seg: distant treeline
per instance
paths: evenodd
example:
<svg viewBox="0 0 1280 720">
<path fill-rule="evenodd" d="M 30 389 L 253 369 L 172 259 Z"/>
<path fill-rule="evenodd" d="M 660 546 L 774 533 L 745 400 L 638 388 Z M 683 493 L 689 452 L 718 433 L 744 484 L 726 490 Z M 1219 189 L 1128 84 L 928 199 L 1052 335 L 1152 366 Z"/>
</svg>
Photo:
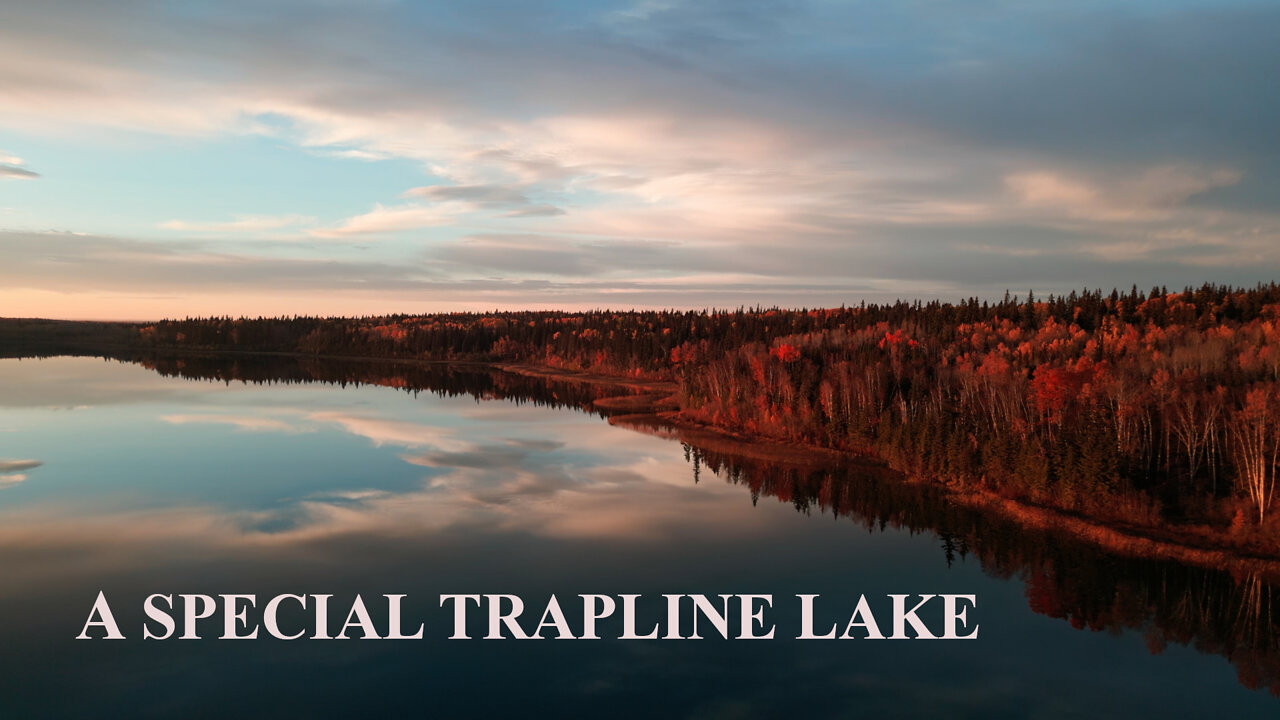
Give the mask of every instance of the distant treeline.
<svg viewBox="0 0 1280 720">
<path fill-rule="evenodd" d="M 139 325 L 134 323 L 0 318 L 0 357 L 103 354 L 110 351 L 137 345 L 139 341 Z"/>
<path fill-rule="evenodd" d="M 495 312 L 343 319 L 301 317 L 260 319 L 204 318 L 131 326 L 136 348 L 290 352 L 319 355 L 536 363 L 617 375 L 676 379 L 684 417 L 742 433 L 878 454 L 903 471 L 948 482 L 980 485 L 1027 500 L 1143 524 L 1188 520 L 1233 534 L 1237 543 L 1275 546 L 1280 526 L 1270 513 L 1280 449 L 1280 286 L 1272 284 L 1246 289 L 1210 285 L 1183 291 L 1086 291 L 1044 298 L 1007 296 L 1002 302 L 899 303 L 813 310 L 751 309 L 687 312 Z"/>
<path fill-rule="evenodd" d="M 617 394 L 617 389 L 602 385 L 529 377 L 499 370 L 490 366 L 452 363 L 426 364 L 395 360 L 319 359 L 303 355 L 264 354 L 166 355 L 125 353 L 115 355 L 115 359 L 137 363 L 164 376 L 219 382 L 282 385 L 320 383 L 357 387 L 369 385 L 400 389 L 415 395 L 426 392 L 442 397 L 470 396 L 479 400 L 501 400 L 518 405 L 528 404 L 556 408 L 571 408 L 605 417 L 605 413 L 594 406 L 597 400 Z"/>
</svg>

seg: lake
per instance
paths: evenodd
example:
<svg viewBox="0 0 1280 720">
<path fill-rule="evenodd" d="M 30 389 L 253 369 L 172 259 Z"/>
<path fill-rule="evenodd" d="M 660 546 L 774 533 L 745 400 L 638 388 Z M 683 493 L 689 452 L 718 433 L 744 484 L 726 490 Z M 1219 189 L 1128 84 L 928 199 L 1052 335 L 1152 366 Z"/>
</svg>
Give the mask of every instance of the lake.
<svg viewBox="0 0 1280 720">
<path fill-rule="evenodd" d="M 1268 689 L 1280 683 L 1280 610 L 1275 587 L 1261 578 L 1117 556 L 1078 541 L 951 506 L 934 491 L 906 484 L 873 463 L 784 462 L 730 443 L 693 443 L 661 424 L 585 411 L 604 389 L 535 380 L 478 367 L 262 358 L 153 359 L 140 362 L 61 357 L 0 362 L 0 717 L 103 717 L 650 716 L 707 718 L 832 717 L 1204 717 L 1276 717 L 1280 703 Z M 445 594 L 519 594 L 540 614 L 547 596 L 771 593 L 778 636 L 771 640 L 448 641 L 450 618 L 437 601 Z M 427 624 L 423 641 L 218 641 L 219 624 L 198 641 L 142 639 L 143 599 L 152 594 L 330 594 L 340 626 L 352 599 L 403 593 L 405 617 Z M 974 594 L 980 636 L 974 641 L 796 641 L 796 594 L 818 594 L 822 618 L 844 625 L 859 595 Z M 75 641 L 100 590 L 109 598 L 126 640 Z"/>
</svg>

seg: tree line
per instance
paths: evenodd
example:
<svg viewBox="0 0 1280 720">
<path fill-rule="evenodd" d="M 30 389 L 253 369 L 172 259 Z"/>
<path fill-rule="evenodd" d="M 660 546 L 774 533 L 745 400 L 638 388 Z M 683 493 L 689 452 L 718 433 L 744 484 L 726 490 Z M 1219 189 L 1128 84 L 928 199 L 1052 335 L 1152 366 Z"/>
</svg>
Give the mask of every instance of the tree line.
<svg viewBox="0 0 1280 720">
<path fill-rule="evenodd" d="M 1043 298 L 1007 296 L 1002 301 L 902 302 L 821 309 L 746 308 L 696 311 L 486 312 L 346 318 L 191 318 L 134 326 L 130 344 L 136 348 L 299 353 L 303 355 L 529 363 L 622 376 L 675 380 L 684 418 L 751 435 L 875 454 L 902 471 L 948 483 L 978 485 L 1027 501 L 1143 524 L 1184 523 L 1230 533 L 1238 543 L 1275 546 L 1280 533 L 1274 499 L 1280 444 L 1280 286 L 1274 283 L 1245 288 L 1211 285 L 1182 290 L 1087 290 Z"/>
</svg>

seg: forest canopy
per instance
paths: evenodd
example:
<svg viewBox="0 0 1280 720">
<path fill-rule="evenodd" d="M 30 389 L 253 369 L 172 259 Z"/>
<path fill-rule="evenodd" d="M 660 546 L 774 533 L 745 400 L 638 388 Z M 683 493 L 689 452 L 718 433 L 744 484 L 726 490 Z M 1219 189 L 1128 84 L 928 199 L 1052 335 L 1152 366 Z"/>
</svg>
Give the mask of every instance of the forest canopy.
<svg viewBox="0 0 1280 720">
<path fill-rule="evenodd" d="M 306 355 L 535 364 L 619 376 L 676 381 L 681 417 L 742 434 L 878 455 L 903 472 L 949 484 L 984 487 L 1021 500 L 1142 524 L 1197 523 L 1231 534 L 1238 542 L 1273 547 L 1278 534 L 1273 490 L 1280 451 L 1280 287 L 1273 283 L 1245 289 L 1211 285 L 1171 293 L 1163 288 L 1076 292 L 1043 298 L 1007 296 L 1001 301 L 903 302 L 822 309 L 751 309 L 687 311 L 495 312 L 344 318 L 192 318 L 134 325 L 111 325 L 104 339 L 137 351 L 295 352 Z M 40 336 L 8 321 L 0 325 L 0 338 Z M 94 345 L 82 327 L 78 336 L 58 335 L 61 353 L 69 342 Z"/>
</svg>

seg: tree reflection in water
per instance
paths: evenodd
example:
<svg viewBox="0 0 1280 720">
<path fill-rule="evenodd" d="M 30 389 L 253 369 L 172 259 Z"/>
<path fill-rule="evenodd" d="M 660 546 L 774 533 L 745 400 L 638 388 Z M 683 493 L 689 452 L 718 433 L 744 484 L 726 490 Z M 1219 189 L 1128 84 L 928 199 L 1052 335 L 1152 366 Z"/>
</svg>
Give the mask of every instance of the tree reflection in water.
<svg viewBox="0 0 1280 720">
<path fill-rule="evenodd" d="M 749 490 L 754 503 L 765 497 L 793 505 L 798 512 L 854 521 L 873 533 L 890 527 L 935 535 L 949 565 L 975 557 L 985 572 L 998 578 L 1022 580 L 1029 607 L 1038 614 L 1067 621 L 1073 628 L 1116 633 L 1126 630 L 1142 633 L 1152 653 L 1161 653 L 1171 642 L 1222 656 L 1235 666 L 1241 684 L 1280 696 L 1280 612 L 1276 578 L 1247 570 L 1234 572 L 1117 554 L 1061 532 L 1026 526 L 997 514 L 949 502 L 939 488 L 909 482 L 884 466 L 853 459 L 838 460 L 826 455 L 806 460 L 801 452 L 778 459 L 749 445 L 670 427 L 655 416 L 614 416 L 615 424 L 682 442 L 694 482 L 705 482 L 709 474 Z M 582 410 L 604 417 L 611 413 L 594 406 L 595 401 L 627 391 L 618 387 L 527 377 L 480 365 L 357 361 L 284 356 L 157 356 L 123 355 L 113 359 L 140 364 L 160 374 L 198 380 L 263 384 L 324 383 L 343 386 L 376 385 L 449 397 L 462 396 Z"/>
</svg>

